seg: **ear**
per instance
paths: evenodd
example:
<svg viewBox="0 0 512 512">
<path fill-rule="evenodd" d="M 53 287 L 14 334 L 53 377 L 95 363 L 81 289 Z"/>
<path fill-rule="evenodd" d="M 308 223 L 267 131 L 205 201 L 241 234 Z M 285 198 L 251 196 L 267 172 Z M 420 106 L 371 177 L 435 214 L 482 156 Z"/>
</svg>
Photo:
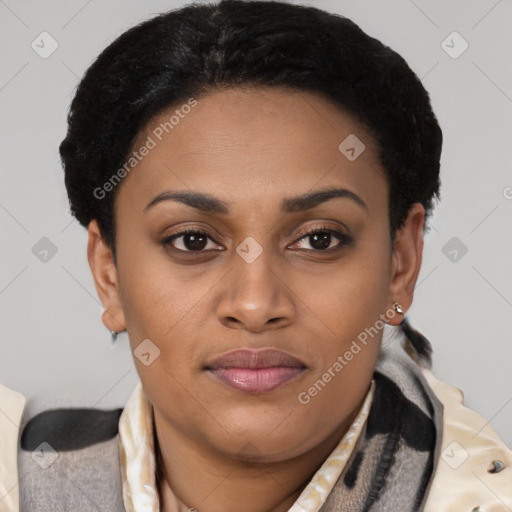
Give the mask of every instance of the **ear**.
<svg viewBox="0 0 512 512">
<path fill-rule="evenodd" d="M 97 292 L 102 303 L 105 308 L 102 318 L 103 323 L 109 330 L 119 332 L 125 330 L 126 326 L 124 314 L 120 300 L 119 291 L 117 269 L 113 260 L 113 255 L 111 250 L 103 239 L 97 222 L 94 218 L 89 224 L 88 229 L 88 238 L 87 255 Z"/>
<path fill-rule="evenodd" d="M 415 286 L 421 268 L 424 239 L 423 238 L 423 231 L 425 216 L 425 211 L 423 207 L 420 203 L 414 203 L 411 207 L 403 227 L 398 231 L 393 250 L 393 255 L 391 279 L 389 294 L 390 303 L 399 302 L 402 306 L 404 314 L 412 303 Z M 404 316 L 396 314 L 388 323 L 391 325 L 399 325 Z"/>
</svg>

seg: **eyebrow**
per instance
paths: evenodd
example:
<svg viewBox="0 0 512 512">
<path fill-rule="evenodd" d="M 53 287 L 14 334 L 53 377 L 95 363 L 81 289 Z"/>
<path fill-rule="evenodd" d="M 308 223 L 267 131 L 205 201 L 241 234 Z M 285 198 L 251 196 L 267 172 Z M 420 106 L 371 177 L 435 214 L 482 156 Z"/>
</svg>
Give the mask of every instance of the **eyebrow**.
<svg viewBox="0 0 512 512">
<path fill-rule="evenodd" d="M 146 212 L 155 205 L 164 201 L 170 200 L 179 202 L 204 212 L 225 215 L 229 214 L 229 207 L 227 203 L 208 194 L 191 191 L 180 191 L 174 192 L 168 191 L 164 191 L 151 200 L 142 211 Z M 284 199 L 281 204 L 281 211 L 291 213 L 305 211 L 313 208 L 333 198 L 349 198 L 368 212 L 368 207 L 361 197 L 349 190 L 344 188 L 328 188 L 294 197 Z"/>
</svg>

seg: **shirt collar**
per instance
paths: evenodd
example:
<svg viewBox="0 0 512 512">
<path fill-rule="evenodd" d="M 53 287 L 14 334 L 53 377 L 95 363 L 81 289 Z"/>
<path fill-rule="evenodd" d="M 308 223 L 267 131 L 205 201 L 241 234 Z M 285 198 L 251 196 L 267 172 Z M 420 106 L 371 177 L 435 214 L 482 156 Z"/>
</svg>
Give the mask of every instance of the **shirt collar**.
<svg viewBox="0 0 512 512">
<path fill-rule="evenodd" d="M 119 419 L 119 441 L 123 499 L 126 512 L 160 512 L 159 496 L 156 479 L 156 464 L 153 429 L 153 409 L 143 390 L 140 380 L 131 395 Z M 343 470 L 363 429 L 371 407 L 375 385 L 374 380 L 356 417 L 343 437 L 310 481 L 288 512 L 317 512 L 323 504 Z M 175 512 L 187 512 L 192 510 L 176 498 Z"/>
</svg>

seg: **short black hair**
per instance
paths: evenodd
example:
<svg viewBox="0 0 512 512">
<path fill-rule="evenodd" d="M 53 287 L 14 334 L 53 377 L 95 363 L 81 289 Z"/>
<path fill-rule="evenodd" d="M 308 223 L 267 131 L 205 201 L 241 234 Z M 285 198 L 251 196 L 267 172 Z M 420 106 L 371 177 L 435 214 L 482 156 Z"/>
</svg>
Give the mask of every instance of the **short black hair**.
<svg viewBox="0 0 512 512">
<path fill-rule="evenodd" d="M 113 252 L 116 262 L 114 202 L 119 186 L 98 199 L 96 192 L 127 162 L 137 133 L 156 115 L 166 108 L 226 87 L 262 86 L 283 86 L 306 92 L 317 93 L 349 113 L 366 127 L 377 143 L 380 159 L 389 183 L 389 212 L 391 241 L 402 226 L 413 203 L 420 202 L 429 217 L 435 198 L 439 199 L 440 180 L 439 175 L 442 133 L 431 106 L 429 95 L 416 75 L 401 56 L 377 39 L 369 36 L 348 18 L 312 7 L 276 1 L 223 0 L 218 3 L 194 3 L 155 16 L 127 30 L 108 46 L 88 69 L 78 86 L 68 114 L 68 132 L 59 147 L 72 214 L 85 227 L 95 218 L 98 222 L 102 236 Z"/>
</svg>

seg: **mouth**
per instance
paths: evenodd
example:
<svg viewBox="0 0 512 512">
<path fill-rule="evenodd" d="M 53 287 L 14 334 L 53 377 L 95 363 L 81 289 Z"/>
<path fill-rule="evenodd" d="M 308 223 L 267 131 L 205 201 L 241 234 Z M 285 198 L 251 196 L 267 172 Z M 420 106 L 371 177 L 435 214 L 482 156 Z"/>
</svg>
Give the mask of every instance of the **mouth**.
<svg viewBox="0 0 512 512">
<path fill-rule="evenodd" d="M 204 369 L 225 384 L 240 391 L 252 394 L 267 393 L 293 380 L 308 368 L 298 359 L 285 352 L 271 348 L 257 350 L 245 349 L 231 351 L 223 354 L 207 364 Z"/>
</svg>

